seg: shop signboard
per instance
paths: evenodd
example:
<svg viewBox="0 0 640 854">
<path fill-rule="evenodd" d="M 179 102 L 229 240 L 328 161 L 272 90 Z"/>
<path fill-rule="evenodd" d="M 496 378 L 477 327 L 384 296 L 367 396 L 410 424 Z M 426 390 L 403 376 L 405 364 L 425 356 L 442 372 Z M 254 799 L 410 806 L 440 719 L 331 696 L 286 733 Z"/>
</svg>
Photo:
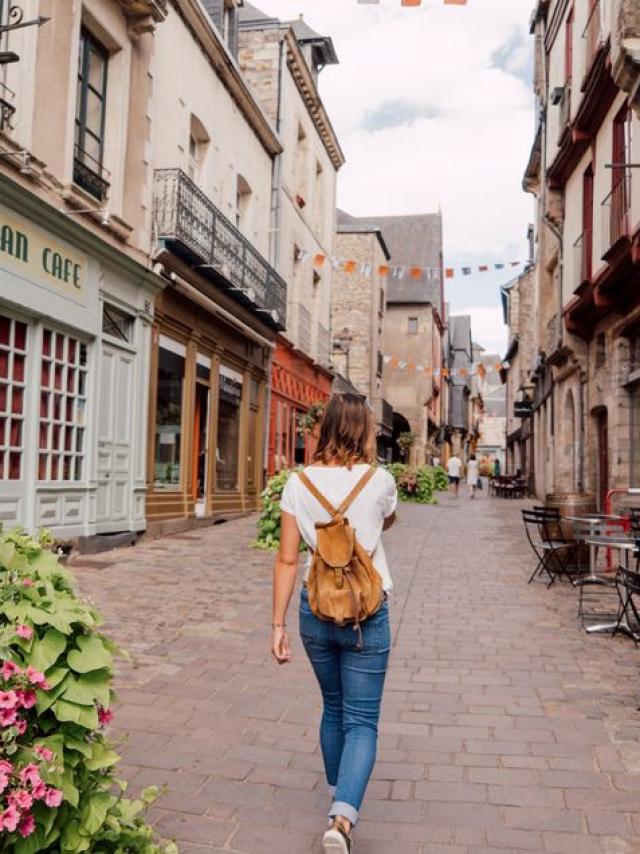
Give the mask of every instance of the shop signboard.
<svg viewBox="0 0 640 854">
<path fill-rule="evenodd" d="M 32 283 L 84 304 L 86 297 L 87 265 L 87 257 L 69 244 L 55 237 L 43 229 L 0 205 L 0 270 L 4 270 Z"/>
<path fill-rule="evenodd" d="M 514 404 L 514 417 L 519 418 L 527 418 L 532 415 L 533 407 L 532 401 L 526 400 L 524 401 L 516 401 Z"/>
</svg>

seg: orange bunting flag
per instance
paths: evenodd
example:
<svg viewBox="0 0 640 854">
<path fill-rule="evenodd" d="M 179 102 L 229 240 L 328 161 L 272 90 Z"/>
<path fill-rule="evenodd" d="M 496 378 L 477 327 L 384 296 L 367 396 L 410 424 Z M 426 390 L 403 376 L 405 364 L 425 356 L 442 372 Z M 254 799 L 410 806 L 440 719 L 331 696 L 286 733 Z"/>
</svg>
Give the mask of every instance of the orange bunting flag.
<svg viewBox="0 0 640 854">
<path fill-rule="evenodd" d="M 483 379 L 486 375 L 486 369 L 484 365 L 482 364 L 478 364 L 476 368 L 476 373 Z"/>
<path fill-rule="evenodd" d="M 409 271 L 410 277 L 417 280 L 422 278 L 423 273 L 423 269 L 420 267 L 412 267 Z"/>
<path fill-rule="evenodd" d="M 496 371 L 497 372 L 499 373 L 502 369 L 502 365 L 501 363 L 498 363 L 494 366 Z"/>
<path fill-rule="evenodd" d="M 378 274 L 383 277 L 387 277 L 389 274 L 390 270 L 389 266 L 385 265 L 380 265 L 378 268 Z"/>
<path fill-rule="evenodd" d="M 467 369 L 463 368 L 460 368 L 458 372 L 459 376 L 461 377 L 465 377 L 469 374 L 468 373 Z"/>
<path fill-rule="evenodd" d="M 416 366 L 415 363 L 407 363 L 407 369 L 412 371 L 415 370 Z"/>
<path fill-rule="evenodd" d="M 442 376 L 444 377 L 448 377 L 449 375 L 449 371 L 447 368 L 443 367 L 441 371 Z"/>
<path fill-rule="evenodd" d="M 446 268 L 445 271 L 445 277 L 448 279 L 454 278 L 454 268 Z"/>
<path fill-rule="evenodd" d="M 488 272 L 488 266 L 486 265 L 482 265 L 479 267 L 479 271 L 482 272 Z"/>
<path fill-rule="evenodd" d="M 430 367 L 424 367 L 424 373 L 428 375 L 430 375 L 431 374 L 433 369 Z"/>
<path fill-rule="evenodd" d="M 327 257 L 323 254 L 316 254 L 314 258 L 314 266 L 319 267 L 321 267 L 324 263 Z"/>
<path fill-rule="evenodd" d="M 354 273 L 356 269 L 356 260 L 349 260 L 344 262 L 343 268 L 346 273 Z"/>
<path fill-rule="evenodd" d="M 420 6 L 422 1 L 423 0 L 402 0 L 401 5 L 404 7 L 413 7 Z"/>
<path fill-rule="evenodd" d="M 399 361 L 397 358 L 393 357 L 392 357 L 389 362 L 389 365 L 392 367 L 396 367 L 399 365 Z"/>
<path fill-rule="evenodd" d="M 447 5 L 465 5 L 467 4 L 467 0 L 444 0 L 444 4 Z"/>
</svg>

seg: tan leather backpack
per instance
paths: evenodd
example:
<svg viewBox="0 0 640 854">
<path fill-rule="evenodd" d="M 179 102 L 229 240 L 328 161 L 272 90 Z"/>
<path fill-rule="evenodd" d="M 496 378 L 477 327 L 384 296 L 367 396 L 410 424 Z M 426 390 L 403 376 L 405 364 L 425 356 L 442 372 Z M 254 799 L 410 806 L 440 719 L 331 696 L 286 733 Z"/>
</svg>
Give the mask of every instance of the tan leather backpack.
<svg viewBox="0 0 640 854">
<path fill-rule="evenodd" d="M 370 467 L 339 507 L 334 507 L 303 472 L 299 472 L 298 476 L 304 485 L 332 517 L 330 521 L 315 523 L 317 545 L 312 557 L 311 567 L 307 582 L 309 604 L 312 611 L 319 619 L 333 622 L 340 626 L 350 623 L 354 623 L 354 630 L 358 632 L 358 648 L 362 649 L 362 634 L 360 624 L 378 611 L 384 600 L 382 581 L 368 552 L 358 543 L 355 531 L 344 514 L 375 473 L 375 468 Z"/>
</svg>

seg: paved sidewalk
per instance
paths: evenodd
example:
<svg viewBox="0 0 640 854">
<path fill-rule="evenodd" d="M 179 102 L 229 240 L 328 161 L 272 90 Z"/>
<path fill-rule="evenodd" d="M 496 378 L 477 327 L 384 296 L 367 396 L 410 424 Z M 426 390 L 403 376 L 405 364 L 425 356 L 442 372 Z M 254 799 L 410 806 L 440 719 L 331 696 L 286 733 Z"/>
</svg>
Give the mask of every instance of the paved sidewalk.
<svg viewBox="0 0 640 854">
<path fill-rule="evenodd" d="M 629 640 L 587 636 L 576 624 L 576 593 L 566 585 L 525 584 L 533 565 L 522 535 L 518 503 L 483 497 L 474 502 L 445 496 L 439 507 L 402 506 L 398 525 L 386 537 L 397 586 L 393 604 L 395 647 L 386 689 L 379 758 L 357 835 L 357 854 L 492 854 L 546 852 L 564 854 L 632 854 L 640 851 L 640 653 Z M 126 774 L 134 786 L 167 782 L 171 791 L 152 812 L 158 831 L 179 841 L 181 851 L 277 854 L 317 852 L 328 802 L 317 744 L 318 692 L 297 637 L 294 664 L 280 669 L 268 658 L 271 556 L 247 549 L 256 520 L 246 519 L 85 560 L 76 570 L 83 589 L 105 613 L 109 632 L 133 653 L 134 664 L 120 667 L 117 727 L 131 733 L 124 750 Z"/>
</svg>

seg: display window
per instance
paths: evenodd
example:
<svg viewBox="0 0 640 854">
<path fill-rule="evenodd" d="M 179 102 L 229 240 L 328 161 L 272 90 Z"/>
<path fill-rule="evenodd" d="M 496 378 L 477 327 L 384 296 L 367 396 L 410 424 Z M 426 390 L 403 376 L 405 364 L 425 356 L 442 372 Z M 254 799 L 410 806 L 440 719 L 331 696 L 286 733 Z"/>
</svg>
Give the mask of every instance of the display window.
<svg viewBox="0 0 640 854">
<path fill-rule="evenodd" d="M 239 450 L 241 407 L 243 390 L 243 374 L 221 364 L 219 374 L 218 420 L 216 458 L 216 490 L 221 491 L 230 491 L 238 489 L 239 466 Z"/>
<path fill-rule="evenodd" d="M 182 436 L 183 389 L 185 373 L 186 349 L 182 344 L 164 336 L 160 336 L 158 351 L 158 364 L 156 410 L 154 478 L 154 486 L 159 489 L 176 490 L 180 488 L 182 464 L 181 448 Z"/>
<path fill-rule="evenodd" d="M 26 324 L 0 314 L 0 481 L 13 480 L 22 480 L 24 461 L 24 432 L 27 341 L 27 328 Z"/>
</svg>

